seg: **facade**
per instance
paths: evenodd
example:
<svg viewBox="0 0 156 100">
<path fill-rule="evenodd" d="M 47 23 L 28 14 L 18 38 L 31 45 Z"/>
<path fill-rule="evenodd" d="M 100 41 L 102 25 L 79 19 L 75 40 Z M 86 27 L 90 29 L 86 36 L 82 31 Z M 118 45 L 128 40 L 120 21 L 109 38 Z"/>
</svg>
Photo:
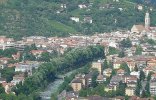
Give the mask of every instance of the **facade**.
<svg viewBox="0 0 156 100">
<path fill-rule="evenodd" d="M 156 81 L 151 81 L 150 84 L 150 91 L 151 95 L 156 95 Z"/>
<path fill-rule="evenodd" d="M 100 75 L 102 71 L 102 64 L 99 62 L 93 62 L 92 64 L 92 68 L 97 69 L 99 73 Z"/>
<path fill-rule="evenodd" d="M 144 31 L 145 29 L 143 25 L 133 25 L 132 29 L 131 30 L 132 33 L 140 33 Z"/>
<path fill-rule="evenodd" d="M 125 95 L 132 96 L 136 95 L 135 94 L 135 88 L 129 87 L 128 86 L 125 90 Z"/>
<path fill-rule="evenodd" d="M 149 12 L 146 12 L 145 19 L 145 28 L 148 29 L 150 28 L 150 17 Z"/>
<path fill-rule="evenodd" d="M 71 84 L 71 86 L 73 89 L 73 91 L 77 92 L 81 90 L 83 86 L 83 85 L 82 81 L 78 79 L 74 79 Z"/>
</svg>

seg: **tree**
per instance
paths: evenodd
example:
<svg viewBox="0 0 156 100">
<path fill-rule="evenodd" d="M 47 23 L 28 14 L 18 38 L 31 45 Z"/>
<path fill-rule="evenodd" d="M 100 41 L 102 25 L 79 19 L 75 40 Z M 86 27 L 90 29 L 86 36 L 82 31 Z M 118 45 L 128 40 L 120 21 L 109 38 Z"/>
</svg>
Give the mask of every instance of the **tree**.
<svg viewBox="0 0 156 100">
<path fill-rule="evenodd" d="M 103 70 L 109 67 L 108 64 L 107 59 L 105 59 L 103 65 Z"/>
<path fill-rule="evenodd" d="M 149 82 L 151 79 L 152 72 L 149 72 L 147 76 L 147 81 Z"/>
<path fill-rule="evenodd" d="M 146 96 L 146 94 L 145 90 L 143 90 L 141 96 L 143 98 L 147 97 Z"/>
<path fill-rule="evenodd" d="M 0 70 L 2 75 L 2 77 L 6 78 L 6 81 L 9 82 L 12 80 L 14 75 L 15 75 L 15 70 L 14 72 L 15 68 L 15 67 L 10 68 L 6 67 L 5 68 Z"/>
<path fill-rule="evenodd" d="M 140 74 L 139 78 L 141 82 L 142 81 L 145 79 L 145 74 L 141 69 Z"/>
<path fill-rule="evenodd" d="M 88 96 L 87 89 L 81 89 L 79 92 L 79 96 L 82 97 L 87 97 Z"/>
<path fill-rule="evenodd" d="M 32 44 L 30 48 L 32 50 L 37 50 L 37 48 L 35 44 Z"/>
<path fill-rule="evenodd" d="M 135 64 L 134 71 L 138 72 L 138 68 Z"/>
<path fill-rule="evenodd" d="M 150 84 L 148 80 L 145 87 L 146 92 L 145 90 L 146 94 L 145 96 L 148 97 L 150 97 Z"/>
<path fill-rule="evenodd" d="M 0 85 L 0 94 L 6 93 L 5 92 L 4 86 L 3 88 L 1 83 Z"/>
<path fill-rule="evenodd" d="M 13 48 L 7 48 L 9 49 L 5 49 L 3 52 L 3 56 L 8 57 L 12 57 L 12 55 L 17 53 L 17 49 Z"/>
<path fill-rule="evenodd" d="M 119 52 L 118 56 L 122 58 L 125 57 L 125 54 L 123 50 Z"/>
<path fill-rule="evenodd" d="M 113 47 L 109 47 L 109 55 L 118 54 L 118 50 L 117 49 Z"/>
<path fill-rule="evenodd" d="M 51 57 L 50 56 L 49 52 L 46 52 L 42 53 L 40 58 L 39 59 L 39 60 L 47 62 L 49 62 Z"/>
<path fill-rule="evenodd" d="M 99 74 L 97 70 L 94 70 L 93 72 L 91 85 L 92 87 L 96 87 L 97 85 L 97 81 L 96 81 L 98 74 Z"/>
<path fill-rule="evenodd" d="M 119 87 L 117 88 L 116 95 L 121 96 L 125 96 L 125 92 L 126 84 L 124 82 L 123 84 L 121 80 L 119 83 Z"/>
<path fill-rule="evenodd" d="M 130 39 L 131 38 L 125 38 L 127 39 L 123 39 L 120 43 L 120 46 L 123 47 L 128 48 L 132 47 L 132 43 Z"/>
<path fill-rule="evenodd" d="M 66 90 L 67 92 L 72 91 L 73 91 L 73 88 L 69 85 L 67 85 Z"/>
<path fill-rule="evenodd" d="M 137 46 L 136 49 L 135 54 L 137 55 L 141 55 L 143 50 L 141 46 Z"/>
<path fill-rule="evenodd" d="M 128 75 L 130 74 L 130 70 L 127 64 L 126 63 L 122 63 L 120 67 L 121 68 L 126 71 Z"/>
<path fill-rule="evenodd" d="M 135 95 L 140 96 L 140 91 L 142 87 L 141 82 L 138 78 L 137 81 L 136 88 L 135 92 Z"/>
</svg>

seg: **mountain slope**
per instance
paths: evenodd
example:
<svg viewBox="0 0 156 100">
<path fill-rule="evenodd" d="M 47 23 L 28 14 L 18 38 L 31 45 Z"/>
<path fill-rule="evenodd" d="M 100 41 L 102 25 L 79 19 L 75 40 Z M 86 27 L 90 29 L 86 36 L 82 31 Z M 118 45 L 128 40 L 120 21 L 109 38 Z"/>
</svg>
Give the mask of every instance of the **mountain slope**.
<svg viewBox="0 0 156 100">
<path fill-rule="evenodd" d="M 141 11 L 138 10 L 136 6 L 138 0 L 119 0 L 119 2 L 113 2 L 113 0 L 0 0 L 0 35 L 6 35 L 11 37 L 20 38 L 23 36 L 37 35 L 50 36 L 66 36 L 70 33 L 74 34 L 77 33 L 91 34 L 97 32 L 105 32 L 114 30 L 119 29 L 130 29 L 133 24 L 138 23 L 143 23 L 144 21 L 144 15 L 147 10 L 149 10 L 149 7 L 144 6 L 144 9 Z M 152 12 L 151 10 L 152 25 L 156 25 L 156 11 L 154 8 Z M 86 23 L 82 20 L 86 17 L 91 17 L 93 21 L 92 25 L 91 23 Z M 79 17 L 81 22 L 77 23 L 75 22 L 70 20 L 70 17 Z M 82 9 L 78 8 L 79 4 L 83 4 L 87 6 L 87 7 Z M 66 6 L 62 7 L 61 8 L 61 4 L 65 4 Z"/>
</svg>

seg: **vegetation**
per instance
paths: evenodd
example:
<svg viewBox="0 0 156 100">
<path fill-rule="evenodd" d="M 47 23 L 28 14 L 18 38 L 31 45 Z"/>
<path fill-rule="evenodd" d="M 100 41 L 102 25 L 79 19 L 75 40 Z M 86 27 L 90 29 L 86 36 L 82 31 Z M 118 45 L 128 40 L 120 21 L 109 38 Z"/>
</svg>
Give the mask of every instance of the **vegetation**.
<svg viewBox="0 0 156 100">
<path fill-rule="evenodd" d="M 135 54 L 137 55 L 141 55 L 143 50 L 141 46 L 137 46 L 136 49 Z"/>
<path fill-rule="evenodd" d="M 130 74 L 130 70 L 127 64 L 126 63 L 122 63 L 120 67 L 122 69 L 126 71 L 128 76 Z"/>
<path fill-rule="evenodd" d="M 129 38 L 125 38 L 127 39 L 123 39 L 120 43 L 120 46 L 126 48 L 130 48 L 132 45 L 132 43 L 130 39 Z"/>
<path fill-rule="evenodd" d="M 24 83 L 22 84 L 18 84 L 16 88 L 14 90 L 17 95 L 22 93 L 26 95 L 28 95 L 38 90 L 39 89 L 44 88 L 50 82 L 55 80 L 55 77 L 57 73 L 61 73 L 69 71 L 73 69 L 79 68 L 81 66 L 94 59 L 101 57 L 103 57 L 104 54 L 103 53 L 104 48 L 101 46 L 89 46 L 91 47 L 83 48 L 84 49 L 80 48 L 74 49 L 70 51 L 65 55 L 62 57 L 60 57 L 52 59 L 50 63 L 45 63 L 41 65 L 35 73 L 31 76 L 25 79 Z"/>
<path fill-rule="evenodd" d="M 120 0 L 120 2 L 115 2 L 112 0 L 57 0 L 5 0 L 1 0 L 0 3 L 1 7 L 0 12 L 1 16 L 0 17 L 1 21 L 0 28 L 0 35 L 6 35 L 18 39 L 24 36 L 36 35 L 51 36 L 67 36 L 71 34 L 72 33 L 77 33 L 92 34 L 96 32 L 108 32 L 113 30 L 124 29 L 129 29 L 135 24 L 139 24 L 144 22 L 144 15 L 148 8 L 144 7 L 145 9 L 141 11 L 137 10 L 136 4 L 141 3 L 146 5 L 145 2 L 141 2 L 144 0 Z M 78 17 L 79 17 L 81 22 L 83 22 L 84 16 L 88 16 L 92 18 L 93 22 L 92 24 L 86 22 L 83 23 L 79 22 L 79 23 L 69 20 L 71 16 Z M 152 20 L 151 24 L 154 25 L 156 24 L 156 20 L 155 18 L 156 14 L 156 10 L 155 9 L 149 13 L 151 13 L 151 20 Z M 80 4 L 86 4 L 88 8 L 83 9 L 79 9 L 78 6 Z M 153 6 L 154 3 L 155 5 L 155 0 L 149 0 Z M 61 4 L 66 4 L 66 7 L 61 7 Z M 123 10 L 118 9 L 118 8 L 122 8 Z"/>
<path fill-rule="evenodd" d="M 10 82 L 13 78 L 14 74 L 15 76 L 15 70 L 14 72 L 15 68 L 14 67 L 10 68 L 6 67 L 4 69 L 0 69 L 0 71 L 2 75 L 2 77 L 6 79 L 7 82 Z"/>
<path fill-rule="evenodd" d="M 113 47 L 109 47 L 109 55 L 118 54 L 119 51 L 115 48 Z"/>
<path fill-rule="evenodd" d="M 17 49 L 13 48 L 9 48 L 4 50 L 0 49 L 0 56 L 7 57 L 11 58 L 13 54 L 16 54 L 17 53 Z"/>
</svg>

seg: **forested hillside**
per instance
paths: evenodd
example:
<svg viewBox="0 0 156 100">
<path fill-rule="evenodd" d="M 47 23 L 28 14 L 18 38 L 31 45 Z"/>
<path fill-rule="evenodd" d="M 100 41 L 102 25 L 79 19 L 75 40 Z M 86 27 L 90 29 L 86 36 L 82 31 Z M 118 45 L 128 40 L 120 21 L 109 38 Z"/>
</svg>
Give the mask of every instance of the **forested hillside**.
<svg viewBox="0 0 156 100">
<path fill-rule="evenodd" d="M 150 11 L 151 15 L 152 25 L 156 25 L 156 12 L 155 8 L 152 8 L 152 10 L 149 10 L 152 7 L 149 6 L 150 2 L 153 6 L 154 5 L 156 1 L 154 0 L 0 0 L 0 35 L 5 35 L 16 38 L 19 38 L 23 36 L 37 35 L 50 36 L 66 36 L 70 34 L 80 33 L 85 34 L 92 34 L 96 32 L 105 32 L 113 30 L 122 29 L 127 29 L 131 28 L 133 24 L 139 23 L 143 23 L 144 21 L 144 15 L 147 10 L 148 10 Z M 138 3 L 143 5 L 143 10 L 138 10 L 137 5 Z M 72 17 L 79 18 L 79 22 L 75 22 L 70 19 Z M 92 19 L 92 23 L 88 22 L 89 21 L 84 21 L 85 18 L 90 18 L 91 21 Z M 81 8 L 77 5 L 85 5 L 85 7 Z"/>
</svg>

